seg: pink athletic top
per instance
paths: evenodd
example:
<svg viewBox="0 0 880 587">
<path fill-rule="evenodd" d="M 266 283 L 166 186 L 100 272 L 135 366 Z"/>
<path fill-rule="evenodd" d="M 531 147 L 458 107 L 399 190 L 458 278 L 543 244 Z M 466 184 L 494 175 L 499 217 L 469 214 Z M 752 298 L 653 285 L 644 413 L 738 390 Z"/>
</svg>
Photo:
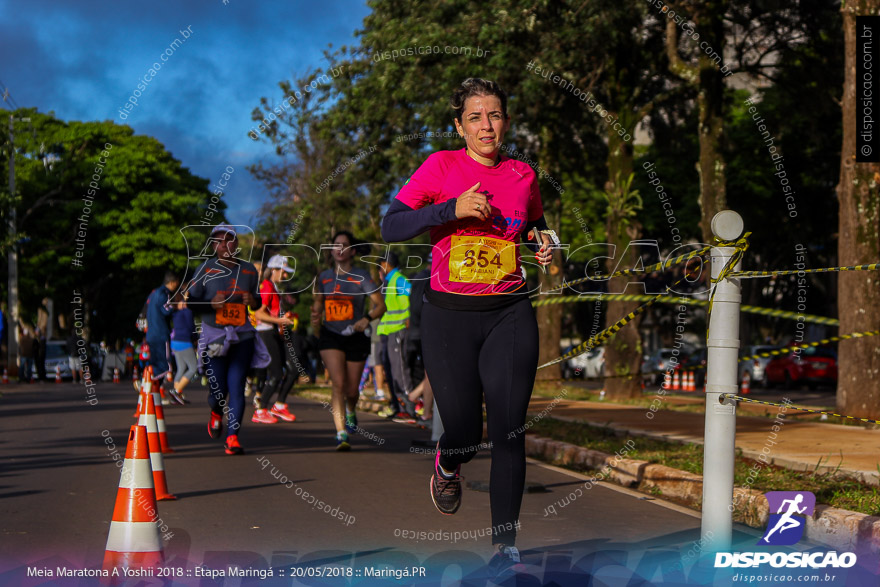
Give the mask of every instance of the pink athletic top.
<svg viewBox="0 0 880 587">
<path fill-rule="evenodd" d="M 525 284 L 525 272 L 519 254 L 520 236 L 528 223 L 540 219 L 543 211 L 536 175 L 528 164 L 502 155 L 495 166 L 489 167 L 477 162 L 463 150 L 439 151 L 429 156 L 395 197 L 414 210 L 432 204 L 440 204 L 452 198 L 457 198 L 479 181 L 479 192 L 485 195 L 492 208 L 491 217 L 484 221 L 471 217 L 457 220 L 429 229 L 433 250 L 431 287 L 434 291 L 470 295 L 488 295 L 512 292 Z"/>
</svg>

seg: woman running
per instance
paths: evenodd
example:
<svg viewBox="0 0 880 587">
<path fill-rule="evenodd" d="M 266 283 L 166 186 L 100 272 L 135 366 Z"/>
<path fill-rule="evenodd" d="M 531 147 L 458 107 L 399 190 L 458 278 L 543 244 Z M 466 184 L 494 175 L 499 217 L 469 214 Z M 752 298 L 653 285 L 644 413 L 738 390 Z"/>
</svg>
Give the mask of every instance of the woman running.
<svg viewBox="0 0 880 587">
<path fill-rule="evenodd" d="M 254 265 L 235 257 L 239 250 L 237 234 L 233 226 L 222 224 L 214 227 L 211 236 L 216 257 L 206 261 L 197 269 L 188 289 L 188 304 L 198 304 L 197 308 L 201 311 L 202 327 L 199 342 L 199 352 L 207 356 L 206 374 L 209 386 L 208 402 L 211 409 L 208 430 L 210 438 L 221 438 L 223 414 L 227 414 L 228 431 L 224 448 L 227 455 L 236 455 L 244 453 L 238 439 L 238 432 L 242 424 L 245 406 L 244 393 L 245 378 L 251 365 L 258 368 L 265 366 L 265 348 L 257 339 L 254 328 L 247 318 L 246 306 L 256 311 L 261 305 L 258 289 L 258 276 Z"/>
<path fill-rule="evenodd" d="M 192 311 L 187 307 L 184 299 L 180 296 L 175 302 L 175 310 L 172 316 L 173 324 L 173 329 L 171 333 L 170 345 L 177 367 L 172 397 L 176 394 L 184 403 L 188 403 L 184 395 L 183 390 L 196 375 L 198 367 L 193 341 L 195 330 L 194 320 Z"/>
<path fill-rule="evenodd" d="M 357 432 L 356 406 L 359 396 L 358 386 L 366 358 L 371 353 L 370 332 L 364 332 L 371 321 L 382 316 L 386 310 L 379 286 L 373 280 L 369 272 L 353 265 L 357 242 L 350 232 L 340 230 L 332 239 L 334 268 L 321 272 L 317 279 L 310 321 L 316 331 L 320 325 L 319 349 L 322 360 L 330 375 L 332 392 L 331 410 L 336 428 L 337 450 L 346 451 L 351 449 L 347 434 Z M 372 301 L 371 309 L 365 312 L 365 303 L 367 296 Z M 325 322 L 321 326 L 322 313 Z"/>
<path fill-rule="evenodd" d="M 279 418 L 287 422 L 295 422 L 295 415 L 289 412 L 286 399 L 298 374 L 289 368 L 285 371 L 285 358 L 288 354 L 284 341 L 276 326 L 292 325 L 293 321 L 281 314 L 280 293 L 277 286 L 283 279 L 285 273 L 293 273 L 293 269 L 289 267 L 281 255 L 274 255 L 267 263 L 260 289 L 260 295 L 263 306 L 254 313 L 257 319 L 256 331 L 266 346 L 271 358 L 265 381 L 260 394 L 260 403 L 251 421 L 256 423 L 275 424 Z M 277 391 L 278 397 L 273 405 L 272 399 Z"/>
<path fill-rule="evenodd" d="M 511 433 L 524 424 L 539 357 L 537 322 L 525 288 L 525 272 L 518 253 L 521 236 L 535 228 L 547 230 L 536 175 L 529 165 L 501 155 L 500 148 L 509 126 L 506 95 L 496 82 L 469 77 L 455 91 L 451 99 L 455 127 L 467 146 L 461 150 L 435 152 L 422 164 L 396 196 L 383 220 L 382 235 L 387 242 L 401 242 L 429 230 L 433 247 L 431 280 L 426 290 L 421 324 L 424 361 L 445 431 L 438 444 L 430 486 L 432 499 L 439 512 L 450 515 L 457 511 L 461 502 L 460 466 L 474 458 L 482 439 L 482 403 L 485 398 L 491 454 L 490 495 L 493 542 L 499 549 L 490 565 L 505 567 L 519 562 L 519 553 L 514 546 L 525 479 L 525 436 Z M 551 262 L 550 236 L 542 234 L 543 244 L 535 257 L 543 266 Z"/>
</svg>

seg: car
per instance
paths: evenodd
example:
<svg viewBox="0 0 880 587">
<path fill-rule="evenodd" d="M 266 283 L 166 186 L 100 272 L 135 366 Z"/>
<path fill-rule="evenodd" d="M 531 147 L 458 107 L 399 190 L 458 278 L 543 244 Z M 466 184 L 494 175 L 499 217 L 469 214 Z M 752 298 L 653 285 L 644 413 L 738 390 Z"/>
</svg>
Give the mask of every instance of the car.
<svg viewBox="0 0 880 587">
<path fill-rule="evenodd" d="M 62 379 L 72 379 L 68 358 L 67 346 L 66 342 L 62 341 L 51 340 L 46 343 L 46 357 L 45 364 L 46 376 L 50 379 L 54 379 L 56 370 L 56 366 L 59 367 Z M 32 372 L 34 378 L 38 377 L 37 376 L 36 364 Z"/>
<path fill-rule="evenodd" d="M 740 349 L 739 354 L 740 359 L 738 369 L 737 381 L 742 381 L 744 373 L 748 373 L 751 381 L 757 382 L 763 380 L 765 368 L 774 357 L 756 357 L 756 355 L 778 350 L 781 347 L 769 345 L 748 345 Z M 746 357 L 755 357 L 747 361 L 741 361 Z"/>
<path fill-rule="evenodd" d="M 564 361 L 562 367 L 562 374 L 565 379 L 571 379 L 576 377 L 589 378 L 601 377 L 604 372 L 604 347 L 598 347 Z M 566 353 L 575 347 L 569 347 Z"/>
<path fill-rule="evenodd" d="M 641 371 L 646 382 L 656 385 L 662 383 L 664 376 L 663 372 L 668 368 L 670 361 L 674 355 L 672 348 L 661 348 L 650 355 L 644 355 Z"/>
<path fill-rule="evenodd" d="M 586 352 L 573 357 L 562 362 L 561 370 L 563 379 L 570 379 L 584 376 L 584 371 L 588 363 L 588 356 L 589 352 Z M 575 348 L 575 345 L 569 345 L 561 354 L 566 354 Z"/>
<path fill-rule="evenodd" d="M 823 346 L 795 350 L 783 356 L 774 358 L 769 362 L 764 370 L 762 381 L 765 387 L 770 387 L 776 384 L 782 384 L 787 390 L 805 383 L 811 390 L 822 384 L 836 386 L 838 375 L 836 353 L 832 347 Z"/>
</svg>

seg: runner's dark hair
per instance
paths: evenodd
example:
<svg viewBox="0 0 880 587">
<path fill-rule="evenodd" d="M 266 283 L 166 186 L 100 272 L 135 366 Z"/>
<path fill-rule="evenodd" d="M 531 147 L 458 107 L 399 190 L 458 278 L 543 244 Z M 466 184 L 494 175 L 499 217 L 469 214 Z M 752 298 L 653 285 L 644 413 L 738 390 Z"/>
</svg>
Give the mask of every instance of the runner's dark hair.
<svg viewBox="0 0 880 587">
<path fill-rule="evenodd" d="M 497 82 L 480 78 L 468 78 L 463 81 L 459 87 L 454 90 L 450 101 L 450 105 L 454 112 L 455 119 L 461 122 L 466 100 L 470 97 L 475 96 L 495 96 L 499 98 L 503 114 L 506 118 L 508 116 L 507 109 L 507 96 L 500 86 Z"/>
</svg>

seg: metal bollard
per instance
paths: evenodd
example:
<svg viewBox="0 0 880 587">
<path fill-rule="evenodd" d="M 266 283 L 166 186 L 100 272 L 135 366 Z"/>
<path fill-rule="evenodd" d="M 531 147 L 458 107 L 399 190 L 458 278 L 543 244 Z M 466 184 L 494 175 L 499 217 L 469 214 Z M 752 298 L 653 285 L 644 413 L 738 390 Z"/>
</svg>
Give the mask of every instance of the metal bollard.
<svg viewBox="0 0 880 587">
<path fill-rule="evenodd" d="M 738 393 L 737 372 L 741 294 L 740 280 L 727 278 L 716 284 L 708 330 L 703 475 L 703 491 L 701 528 L 703 536 L 713 536 L 709 551 L 730 551 L 732 540 L 736 407 L 732 400 L 719 401 L 721 394 L 734 394 Z M 729 209 L 716 214 L 711 223 L 712 232 L 719 238 L 728 241 L 736 240 L 743 233 L 743 220 L 739 214 Z M 714 247 L 711 253 L 711 277 L 716 278 L 735 251 L 735 247 Z M 734 270 L 741 268 L 738 262 Z"/>
</svg>

